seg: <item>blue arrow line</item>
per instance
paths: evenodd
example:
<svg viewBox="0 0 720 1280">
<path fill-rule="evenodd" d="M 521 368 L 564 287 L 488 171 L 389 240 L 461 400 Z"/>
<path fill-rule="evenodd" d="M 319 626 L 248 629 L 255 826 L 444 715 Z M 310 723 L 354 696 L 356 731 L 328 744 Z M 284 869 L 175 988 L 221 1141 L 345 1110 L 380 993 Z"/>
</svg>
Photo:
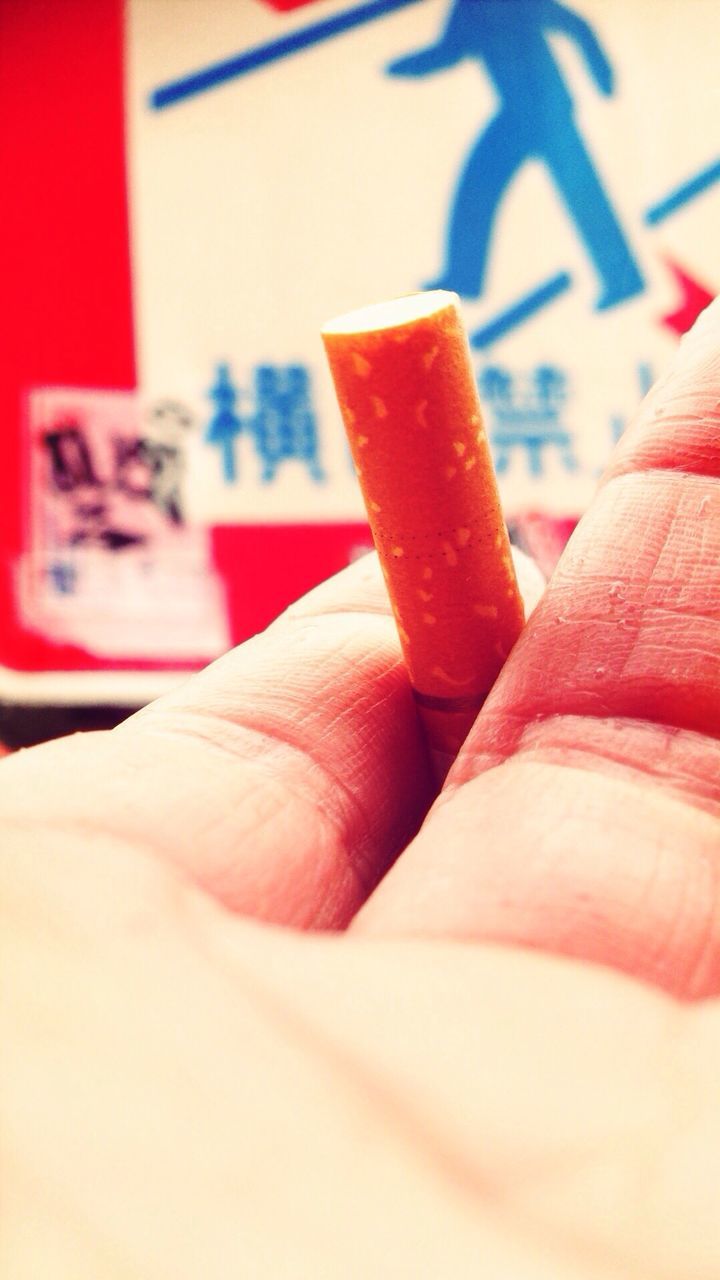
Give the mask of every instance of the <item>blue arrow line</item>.
<svg viewBox="0 0 720 1280">
<path fill-rule="evenodd" d="M 707 189 L 720 179 L 720 159 L 705 168 L 693 177 L 673 190 L 664 198 L 647 209 L 644 215 L 645 225 L 652 226 L 660 223 L 677 210 Z"/>
<path fill-rule="evenodd" d="M 551 277 L 545 282 L 525 295 L 475 332 L 471 338 L 471 345 L 477 349 L 483 349 L 529 318 L 571 287 L 572 277 L 568 272 L 562 271 Z"/>
<path fill-rule="evenodd" d="M 151 93 L 149 100 L 150 106 L 159 110 L 200 93 L 210 90 L 224 83 L 298 51 L 305 49 L 418 1 L 414 0 L 372 0 L 326 19 L 310 25 L 262 45 L 255 46 L 229 58 L 160 86 Z"/>
</svg>

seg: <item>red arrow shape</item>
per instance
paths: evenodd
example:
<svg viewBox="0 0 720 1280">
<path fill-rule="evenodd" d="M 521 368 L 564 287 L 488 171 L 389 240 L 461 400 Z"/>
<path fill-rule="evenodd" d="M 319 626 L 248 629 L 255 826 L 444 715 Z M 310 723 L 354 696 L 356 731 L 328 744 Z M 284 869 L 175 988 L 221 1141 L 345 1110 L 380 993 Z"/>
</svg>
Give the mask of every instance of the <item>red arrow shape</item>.
<svg viewBox="0 0 720 1280">
<path fill-rule="evenodd" d="M 687 332 L 700 314 L 713 299 L 714 295 L 670 258 L 665 258 L 665 262 L 676 279 L 680 293 L 680 302 L 675 310 L 660 317 L 660 322 L 679 336 Z"/>
</svg>

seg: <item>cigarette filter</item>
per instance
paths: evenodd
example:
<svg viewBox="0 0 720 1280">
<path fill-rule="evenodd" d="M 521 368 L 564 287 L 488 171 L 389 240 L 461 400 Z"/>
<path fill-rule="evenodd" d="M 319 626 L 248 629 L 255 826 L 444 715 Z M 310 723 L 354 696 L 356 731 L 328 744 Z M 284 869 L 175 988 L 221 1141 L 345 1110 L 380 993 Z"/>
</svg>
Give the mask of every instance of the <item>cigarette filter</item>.
<svg viewBox="0 0 720 1280">
<path fill-rule="evenodd" d="M 370 524 L 388 590 L 413 691 L 434 757 L 443 773 L 454 758 L 524 623 L 523 606 L 515 574 L 457 295 L 444 291 L 431 291 L 364 308 L 327 323 L 322 335 Z"/>
</svg>

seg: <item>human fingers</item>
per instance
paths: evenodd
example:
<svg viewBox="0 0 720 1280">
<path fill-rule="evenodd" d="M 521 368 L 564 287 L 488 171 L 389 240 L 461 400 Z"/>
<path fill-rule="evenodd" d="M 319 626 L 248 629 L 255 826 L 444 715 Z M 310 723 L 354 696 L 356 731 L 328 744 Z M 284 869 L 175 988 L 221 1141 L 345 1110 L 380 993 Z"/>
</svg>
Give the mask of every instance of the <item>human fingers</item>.
<svg viewBox="0 0 720 1280">
<path fill-rule="evenodd" d="M 305 927 L 342 927 L 393 858 L 414 832 L 435 791 L 376 556 L 367 556 L 302 599 L 264 633 L 234 651 L 112 732 L 79 735 L 20 753 L 2 762 L 0 818 L 37 829 L 40 848 L 45 830 L 63 831 L 70 842 L 80 832 L 95 831 L 151 850 L 175 864 L 234 911 Z"/>
<path fill-rule="evenodd" d="M 378 932 L 417 932 L 496 939 L 598 961 L 638 975 L 686 997 L 720 991 L 720 924 L 717 887 L 720 831 L 720 303 L 715 304 L 683 345 L 669 374 L 649 397 L 611 464 L 609 472 L 473 729 L 443 794 L 415 840 L 360 913 L 355 928 Z"/>
<path fill-rule="evenodd" d="M 280 923 L 319 928 L 343 927 L 395 856 L 414 834 L 437 789 L 426 752 L 376 556 L 371 554 L 297 602 L 272 627 L 109 733 L 79 735 L 24 752 L 4 764 L 0 816 L 33 826 L 65 830 L 69 840 L 80 830 L 108 834 L 151 849 L 179 867 L 232 910 Z M 533 607 L 544 585 L 537 568 L 520 552 L 513 553 L 527 608 Z"/>
</svg>

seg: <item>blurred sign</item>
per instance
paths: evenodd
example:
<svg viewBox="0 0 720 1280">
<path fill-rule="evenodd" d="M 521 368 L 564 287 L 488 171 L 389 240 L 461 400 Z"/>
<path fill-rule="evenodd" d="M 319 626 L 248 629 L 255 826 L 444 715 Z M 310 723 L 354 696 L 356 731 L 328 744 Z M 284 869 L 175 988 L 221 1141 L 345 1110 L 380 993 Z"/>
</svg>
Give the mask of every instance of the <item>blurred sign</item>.
<svg viewBox="0 0 720 1280">
<path fill-rule="evenodd" d="M 516 536 L 551 565 L 629 417 L 685 330 L 720 285 L 720 145 L 711 124 L 720 114 L 710 3 L 655 0 L 246 0 L 80 0 L 74 5 L 5 9 L 4 121 L 22 209 L 6 268 L 15 289 L 17 361 L 0 382 L 9 429 L 33 462 L 23 473 L 20 445 L 9 444 L 3 483 L 25 496 L 7 500 L 4 560 L 11 629 L 0 657 L 7 667 L 95 669 L 135 664 L 177 666 L 204 658 L 261 626 L 302 589 L 347 561 L 368 543 L 358 492 L 317 334 L 323 320 L 357 305 L 431 286 L 456 290 L 463 304 L 506 510 Z M 38 119 L 31 119 L 17 90 L 34 65 Z M 56 295 L 72 283 L 73 299 L 60 313 Z M 80 415 L 86 425 L 73 436 L 68 424 Z"/>
<path fill-rule="evenodd" d="M 30 393 L 28 409 L 30 543 L 21 565 L 20 615 L 24 624 L 53 640 L 76 642 L 107 658 L 196 659 L 227 646 L 229 638 L 221 587 L 211 566 L 208 532 L 187 522 L 180 497 L 185 463 L 185 437 L 193 425 L 183 410 L 171 402 L 160 402 L 141 421 L 137 396 L 128 392 L 47 391 Z"/>
</svg>

